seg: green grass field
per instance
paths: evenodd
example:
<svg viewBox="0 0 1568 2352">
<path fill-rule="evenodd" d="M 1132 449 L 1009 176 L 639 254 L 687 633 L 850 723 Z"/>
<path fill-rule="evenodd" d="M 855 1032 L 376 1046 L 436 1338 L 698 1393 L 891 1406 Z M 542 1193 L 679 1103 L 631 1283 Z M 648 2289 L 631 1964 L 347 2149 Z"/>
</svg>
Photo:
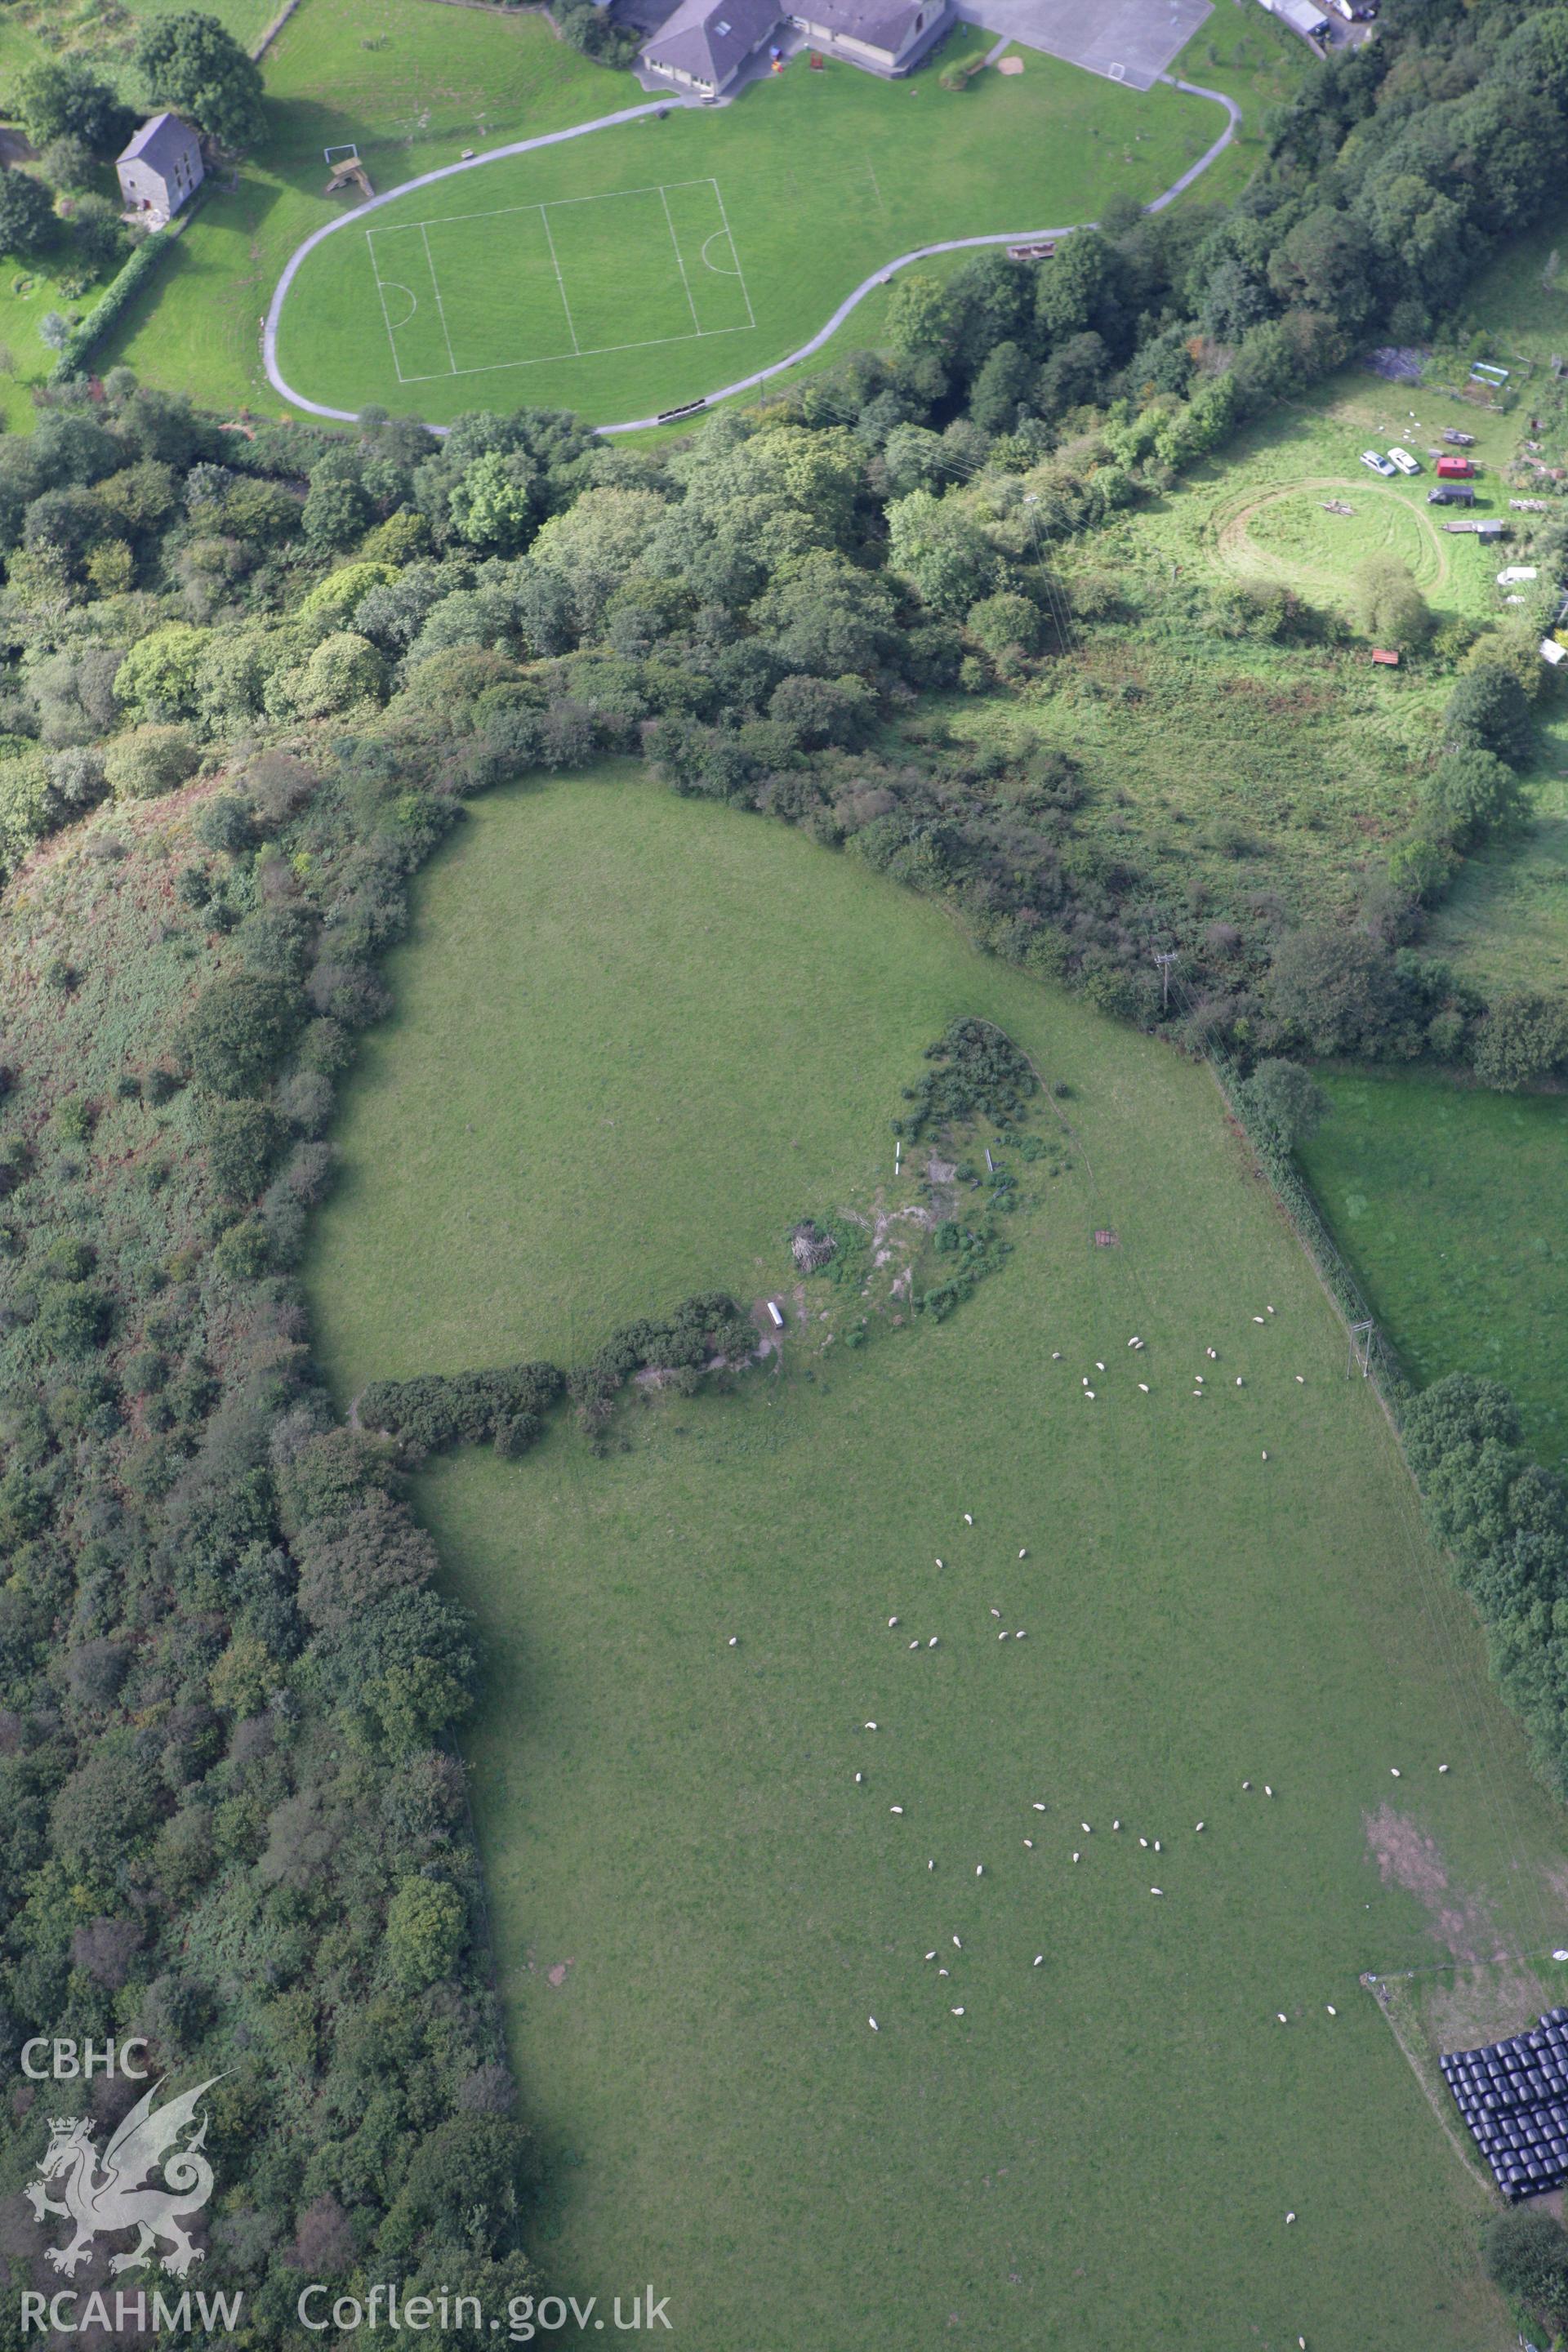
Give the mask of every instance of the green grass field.
<svg viewBox="0 0 1568 2352">
<path fill-rule="evenodd" d="M 819 327 L 839 299 L 882 260 L 941 237 L 1064 226 L 1091 215 L 1112 192 L 1153 195 L 1224 128 L 1217 109 L 1163 86 L 1138 95 L 1032 53 L 1022 75 L 951 93 L 929 71 L 891 86 L 837 62 L 814 74 L 804 57 L 715 112 L 678 110 L 550 151 L 499 160 L 426 188 L 328 238 L 303 264 L 282 312 L 278 352 L 283 376 L 301 394 L 349 410 L 374 402 L 446 421 L 478 404 L 569 405 L 599 423 L 675 406 L 779 358 Z M 990 37 L 961 26 L 943 55 L 984 51 Z M 623 80 L 605 107 L 637 102 L 636 87 Z"/>
<path fill-rule="evenodd" d="M 355 142 L 378 189 L 458 158 L 461 149 L 555 129 L 629 102 L 627 79 L 592 65 L 554 35 L 542 14 L 505 15 L 419 0 L 304 0 L 264 60 L 269 132 L 267 146 L 246 163 L 233 190 L 214 190 L 162 273 L 114 332 L 100 363 L 130 363 L 145 381 L 187 392 L 204 406 L 279 409 L 259 362 L 258 326 L 283 264 L 302 238 L 339 209 L 325 199 L 324 146 Z"/>
<path fill-rule="evenodd" d="M 1247 428 L 1165 496 L 1139 505 L 1077 543 L 1063 571 L 1109 574 L 1117 583 L 1122 617 L 1085 630 L 1085 660 L 1063 667 L 1030 695 L 1028 713 L 988 708 L 958 723 L 980 732 L 1025 726 L 1070 748 L 1102 791 L 1089 830 L 1136 830 L 1145 861 L 1167 887 L 1198 880 L 1220 910 L 1265 885 L 1293 908 L 1349 902 L 1411 822 L 1415 775 L 1430 752 L 1453 675 L 1437 665 L 1408 660 L 1397 673 L 1373 668 L 1366 646 L 1281 647 L 1183 624 L 1179 607 L 1243 577 L 1283 583 L 1318 610 L 1352 618 L 1356 567 L 1373 555 L 1392 554 L 1407 563 L 1440 621 L 1483 623 L 1507 614 L 1496 572 L 1527 557 L 1530 518 L 1509 508 L 1520 487 L 1503 478 L 1539 405 L 1549 457 L 1568 458 L 1568 407 L 1539 365 L 1510 414 L 1493 414 L 1453 394 L 1465 366 L 1440 353 L 1429 389 L 1394 386 L 1355 366 Z M 1430 945 L 1485 988 L 1568 983 L 1568 719 L 1561 692 L 1538 706 L 1541 756 L 1527 778 L 1537 814 L 1529 835 L 1471 857 L 1431 924 Z M 1500 550 L 1442 530 L 1447 510 L 1428 508 L 1433 448 L 1447 425 L 1473 433 L 1483 472 L 1476 511 L 1509 520 L 1515 538 Z M 1383 480 L 1359 464 L 1361 450 L 1407 445 L 1426 468 L 1412 479 Z M 1505 274 L 1513 301 L 1531 270 L 1516 260 Z M 1531 245 L 1537 279 L 1551 239 Z"/>
<path fill-rule="evenodd" d="M 458 159 L 462 147 L 489 148 L 639 104 L 637 82 L 578 58 L 536 13 L 508 16 L 416 0 L 306 0 L 265 57 L 270 138 L 230 191 L 215 191 L 159 281 L 120 326 L 106 357 L 216 407 L 279 407 L 258 358 L 258 320 L 293 247 L 342 209 L 325 200 L 322 147 L 353 139 L 379 192 Z M 876 169 L 893 157 L 893 187 L 872 201 L 860 171 L 847 223 L 870 251 L 858 275 L 902 247 L 867 235 L 909 198 L 900 173 L 928 132 L 911 131 L 939 99 L 960 110 L 959 157 L 935 175 L 962 205 L 973 196 L 976 157 L 1006 90 L 1005 120 L 1020 124 L 1021 152 L 982 159 L 980 194 L 1058 193 L 1064 221 L 1081 218 L 1100 190 L 1162 187 L 1214 139 L 1218 110 L 1163 89 L 1152 102 L 1045 58 L 1026 54 L 1024 77 L 1002 86 L 994 74 L 959 98 L 939 90 L 932 72 L 890 88 L 836 65 L 821 76 L 815 129 L 864 147 Z M 1213 17 L 1177 65 L 1244 105 L 1244 131 L 1194 193 L 1200 204 L 1235 194 L 1256 159 L 1261 116 L 1303 77 L 1306 55 L 1274 23 Z M 798 208 L 803 157 L 814 186 L 842 182 L 843 150 L 787 152 L 788 114 L 776 84 L 738 107 L 748 152 L 757 133 L 757 195 L 766 202 L 769 255 L 781 238 L 781 215 Z M 813 286 L 837 279 L 832 257 L 847 226 L 841 213 L 811 214 L 815 245 L 789 250 L 765 300 L 803 321 L 774 351 L 812 333 L 833 305 L 814 302 Z M 541 367 L 470 379 L 470 404 L 581 398 L 581 357 L 567 388 L 541 389 Z M 373 331 L 354 364 L 378 364 L 394 396 L 398 382 L 370 268 L 355 291 L 355 315 Z M 880 303 L 868 301 L 819 364 L 878 339 Z M 727 198 L 730 181 L 701 159 L 694 168 L 632 175 L 631 187 L 716 176 Z M 640 306 L 635 273 L 617 270 L 615 306 Z M 542 177 L 527 205 L 584 193 Z M 721 270 L 706 270 L 702 296 L 722 303 Z M 721 110 L 704 127 L 731 142 L 731 113 Z M 527 272 L 520 252 L 507 255 L 513 295 Z M 980 37 L 961 27 L 946 54 L 960 54 Z M 711 347 L 728 352 L 755 339 L 751 328 Z M 440 416 L 423 384 L 420 400 L 392 400 Z M 960 233 L 945 219 L 921 236 Z M 1163 114 L 1181 130 L 1149 131 Z M 599 178 L 593 194 L 624 184 Z M 865 144 L 862 119 L 878 121 Z"/>
<path fill-rule="evenodd" d="M 995 1019 L 1063 1084 L 1073 1166 L 1017 1223 L 1016 1254 L 959 1313 L 815 1365 L 802 1332 L 739 1396 L 626 1405 L 606 1459 L 563 1424 L 523 1465 L 464 1455 L 426 1474 L 420 1500 L 482 1632 L 485 1704 L 467 1739 L 512 2052 L 548 2164 L 531 2237 L 554 2284 L 583 2296 L 655 2280 L 679 2326 L 712 2352 L 941 2340 L 998 2347 L 1149 2343 L 1499 2352 L 1510 2336 L 1475 2266 L 1484 2207 L 1358 1974 L 1557 1942 L 1563 1831 L 1486 1684 L 1478 1637 L 1429 1550 L 1388 1427 L 1300 1252 L 1244 1165 L 1202 1070 L 976 956 L 941 913 L 783 829 L 611 772 L 487 800 L 421 887 L 413 937 L 391 967 L 398 1011 L 366 1044 L 341 1131 L 344 1181 L 321 1221 L 310 1273 L 320 1345 L 345 1396 L 369 1377 L 589 1350 L 614 1322 L 707 1285 L 788 1288 L 785 1225 L 874 1185 L 924 1045 L 963 1012 Z M 1525 1958 L 1513 1984 L 1555 1998 L 1554 1972 Z"/>
<path fill-rule="evenodd" d="M 1529 1441 L 1550 1465 L 1568 1469 L 1568 1290 L 1561 1210 L 1568 1171 L 1568 1101 L 1562 1097 L 1505 1097 L 1458 1087 L 1433 1076 L 1354 1074 L 1324 1076 L 1333 1111 L 1302 1154 L 1307 1171 L 1337 1242 L 1356 1265 L 1373 1307 L 1411 1372 L 1423 1384 L 1456 1369 L 1481 1373 L 1508 1384 L 1524 1409 Z"/>
</svg>

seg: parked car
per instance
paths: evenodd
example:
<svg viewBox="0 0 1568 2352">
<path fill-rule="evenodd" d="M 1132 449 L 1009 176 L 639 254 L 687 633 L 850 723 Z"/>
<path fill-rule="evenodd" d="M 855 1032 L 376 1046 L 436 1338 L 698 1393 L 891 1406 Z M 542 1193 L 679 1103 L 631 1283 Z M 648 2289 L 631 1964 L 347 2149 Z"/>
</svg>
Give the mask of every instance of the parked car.
<svg viewBox="0 0 1568 2352">
<path fill-rule="evenodd" d="M 1377 451 L 1369 449 L 1362 453 L 1361 463 L 1382 477 L 1393 477 L 1396 468 Z"/>
<path fill-rule="evenodd" d="M 1427 503 L 1438 506 L 1474 506 L 1476 493 L 1473 486 L 1466 484 L 1443 483 L 1427 492 Z"/>
<path fill-rule="evenodd" d="M 1388 453 L 1389 458 L 1403 475 L 1409 476 L 1418 475 L 1423 469 L 1419 462 L 1410 452 L 1399 446 L 1392 446 Z"/>
<path fill-rule="evenodd" d="M 1436 460 L 1436 471 L 1440 478 L 1460 479 L 1472 478 L 1477 470 L 1471 460 L 1463 457 L 1443 456 Z"/>
<path fill-rule="evenodd" d="M 1457 446 L 1470 447 L 1475 445 L 1475 436 L 1456 428 L 1442 428 L 1442 437 L 1445 442 Z"/>
</svg>

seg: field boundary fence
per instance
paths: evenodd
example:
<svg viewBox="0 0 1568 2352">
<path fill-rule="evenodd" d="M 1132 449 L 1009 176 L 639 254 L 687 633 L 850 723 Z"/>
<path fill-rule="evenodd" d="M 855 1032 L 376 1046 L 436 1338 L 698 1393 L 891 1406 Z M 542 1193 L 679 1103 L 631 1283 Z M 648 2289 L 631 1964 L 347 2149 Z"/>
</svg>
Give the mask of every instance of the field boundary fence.
<svg viewBox="0 0 1568 2352">
<path fill-rule="evenodd" d="M 1311 1191 L 1289 1158 L 1247 1102 L 1241 1073 L 1223 1044 L 1204 1036 L 1197 1047 L 1208 1066 L 1227 1109 L 1249 1144 L 1261 1171 L 1346 1328 L 1347 1345 L 1354 1351 L 1358 1328 L 1371 1331 L 1363 1363 L 1397 1431 L 1404 1409 L 1415 1394 L 1414 1385 L 1379 1324 L 1372 1304 L 1330 1233 Z M 1172 975 L 1170 990 L 1194 1027 L 1202 1011 L 1183 982 Z"/>
</svg>

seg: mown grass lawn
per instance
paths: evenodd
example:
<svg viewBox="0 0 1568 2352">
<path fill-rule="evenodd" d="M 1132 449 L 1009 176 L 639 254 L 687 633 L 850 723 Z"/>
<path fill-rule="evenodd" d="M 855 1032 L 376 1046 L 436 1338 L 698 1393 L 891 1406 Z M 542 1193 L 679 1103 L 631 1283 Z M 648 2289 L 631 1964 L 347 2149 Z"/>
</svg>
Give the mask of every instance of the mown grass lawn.
<svg viewBox="0 0 1568 2352">
<path fill-rule="evenodd" d="M 462 148 L 549 131 L 633 101 L 636 85 L 587 61 L 554 35 L 542 13 L 499 14 L 420 0 L 303 0 L 263 62 L 269 134 L 266 146 L 242 167 L 233 191 L 214 190 L 169 263 L 96 358 L 102 366 L 123 361 L 148 382 L 187 392 L 205 407 L 255 406 L 277 414 L 279 404 L 260 366 L 258 328 L 283 263 L 302 238 L 342 206 L 325 200 L 324 147 L 355 142 L 378 189 L 458 158 Z"/>
<path fill-rule="evenodd" d="M 1323 1079 L 1333 1110 L 1302 1154 L 1307 1172 L 1339 1245 L 1357 1267 L 1373 1307 L 1409 1370 L 1423 1385 L 1454 1370 L 1480 1373 L 1506 1383 L 1524 1409 L 1529 1441 L 1552 1467 L 1568 1469 L 1568 1252 L 1561 1211 L 1568 1179 L 1568 1100 L 1561 1097 L 1504 1097 L 1461 1087 L 1429 1075 L 1337 1073 Z"/>
<path fill-rule="evenodd" d="M 282 374 L 298 393 L 351 411 L 371 402 L 445 421 L 478 404 L 569 405 L 596 423 L 624 420 L 693 399 L 779 358 L 821 326 L 838 300 L 881 262 L 941 237 L 1065 226 L 1092 215 L 1113 193 L 1152 197 L 1209 145 L 1224 126 L 1217 107 L 1163 86 L 1137 94 L 1047 58 L 1027 54 L 1021 77 L 987 74 L 963 93 L 943 90 L 933 69 L 889 85 L 837 62 L 813 73 L 805 56 L 716 110 L 679 109 L 553 150 L 496 161 L 407 196 L 328 239 L 303 263 L 282 311 L 278 351 Z M 952 35 L 943 58 L 985 51 L 990 37 L 965 26 Z M 626 79 L 605 106 L 636 103 L 641 94 Z"/>
<path fill-rule="evenodd" d="M 340 1131 L 345 1171 L 311 1262 L 319 1343 L 345 1397 L 371 1376 L 588 1351 L 615 1322 L 708 1285 L 789 1292 L 786 1225 L 874 1182 L 923 1048 L 960 1013 L 994 1018 L 1061 1084 L 1073 1165 L 1016 1223 L 1016 1254 L 949 1322 L 891 1331 L 808 1380 L 800 1339 L 737 1396 L 627 1405 L 604 1459 L 563 1424 L 524 1465 L 464 1455 L 426 1474 L 420 1500 L 481 1630 L 485 1703 L 466 1738 L 511 2047 L 548 2168 L 531 2233 L 553 2282 L 583 2297 L 653 2279 L 692 2340 L 717 2347 L 868 2347 L 938 2338 L 978 2346 L 1341 2344 L 1373 2352 L 1503 2347 L 1509 2333 L 1475 2266 L 1481 2203 L 1357 1976 L 1446 1958 L 1439 1923 L 1371 1858 L 1402 1832 L 1436 1840 L 1450 1887 L 1512 1952 L 1556 1940 L 1542 1873 L 1563 1863 L 1563 1829 L 1489 1691 L 1475 1632 L 1427 1548 L 1390 1432 L 1310 1270 L 1233 1143 L 1202 1071 L 973 953 L 942 914 L 783 829 L 609 772 L 486 801 L 422 886 L 413 937 L 391 968 L 398 1011 L 368 1043 Z"/>
</svg>

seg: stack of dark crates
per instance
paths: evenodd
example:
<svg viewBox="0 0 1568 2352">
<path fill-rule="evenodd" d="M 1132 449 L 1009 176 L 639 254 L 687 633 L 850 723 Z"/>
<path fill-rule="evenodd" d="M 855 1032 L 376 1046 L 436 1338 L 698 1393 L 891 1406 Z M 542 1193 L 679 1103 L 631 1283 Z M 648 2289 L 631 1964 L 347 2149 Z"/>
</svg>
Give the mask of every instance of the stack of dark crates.
<svg viewBox="0 0 1568 2352">
<path fill-rule="evenodd" d="M 1442 2056 L 1439 2065 L 1464 2118 L 1505 2198 L 1511 2203 L 1555 2189 L 1568 2179 L 1568 2006 L 1546 2011 L 1535 2029 L 1484 2047 Z"/>
</svg>

